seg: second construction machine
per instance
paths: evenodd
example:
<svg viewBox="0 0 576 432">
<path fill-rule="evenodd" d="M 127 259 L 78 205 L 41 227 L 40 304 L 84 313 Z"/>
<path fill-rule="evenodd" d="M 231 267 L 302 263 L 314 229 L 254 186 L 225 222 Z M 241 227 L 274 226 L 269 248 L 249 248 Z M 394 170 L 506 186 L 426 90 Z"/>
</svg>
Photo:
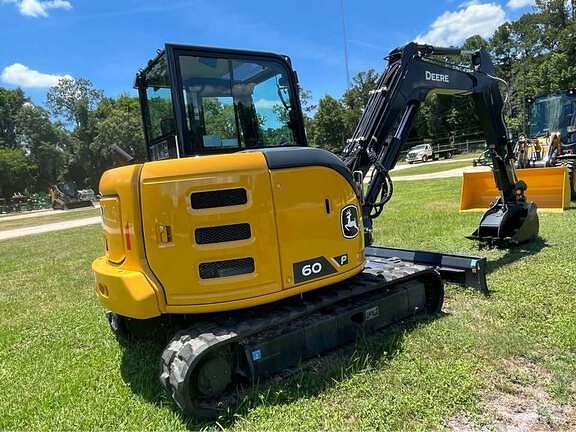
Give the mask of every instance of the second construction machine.
<svg viewBox="0 0 576 432">
<path fill-rule="evenodd" d="M 570 208 L 570 200 L 576 200 L 576 88 L 527 99 L 528 115 L 526 133 L 518 138 L 514 146 L 514 153 L 518 176 L 530 184 L 530 198 L 535 201 L 541 210 L 557 212 Z M 497 190 L 490 172 L 464 172 L 461 200 L 461 210 L 482 210 L 492 199 Z M 491 165 L 491 160 L 485 154 L 475 161 L 475 165 Z"/>
<path fill-rule="evenodd" d="M 372 246 L 372 225 L 393 193 L 389 172 L 394 166 L 419 106 L 430 92 L 473 96 L 485 131 L 501 196 L 485 215 L 472 237 L 487 242 L 519 242 L 528 240 L 538 233 L 537 209 L 524 198 L 525 185 L 516 181 L 510 148 L 501 114 L 502 102 L 491 62 L 484 50 L 472 52 L 469 70 L 456 69 L 433 60 L 439 56 L 466 54 L 459 50 L 412 44 L 390 52 L 388 69 L 382 76 L 341 159 L 327 151 L 307 147 L 296 77 L 288 57 L 269 53 L 175 45 L 168 45 L 136 75 L 150 162 L 105 171 L 100 184 L 106 254 L 93 262 L 97 297 L 108 310 L 110 325 L 118 337 L 147 338 L 150 330 L 166 329 L 171 340 L 162 354 L 160 380 L 182 411 L 203 417 L 219 413 L 234 397 L 236 390 L 256 380 L 299 365 L 301 361 L 354 341 L 359 332 L 372 331 L 408 318 L 438 314 L 443 304 L 443 280 L 486 290 L 484 258 Z"/>
<path fill-rule="evenodd" d="M 526 99 L 529 109 L 527 135 L 518 141 L 516 149 L 518 164 L 518 168 L 536 168 L 563 167 L 567 168 L 570 188 L 570 195 L 572 200 L 576 200 L 576 88 Z M 543 171 L 542 176 L 547 175 Z"/>
</svg>

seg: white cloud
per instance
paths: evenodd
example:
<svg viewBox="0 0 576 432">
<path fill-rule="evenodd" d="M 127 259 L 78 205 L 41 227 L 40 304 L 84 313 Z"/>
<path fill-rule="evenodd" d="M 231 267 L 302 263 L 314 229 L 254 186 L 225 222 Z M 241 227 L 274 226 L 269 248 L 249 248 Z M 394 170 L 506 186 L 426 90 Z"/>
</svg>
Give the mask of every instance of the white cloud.
<svg viewBox="0 0 576 432">
<path fill-rule="evenodd" d="M 499 5 L 495 3 L 481 3 L 477 1 L 471 1 L 461 5 L 459 9 L 455 11 L 448 11 L 444 13 L 435 20 L 425 34 L 418 35 L 416 39 L 417 43 L 425 43 L 440 46 L 452 46 L 461 44 L 467 38 L 474 35 L 479 35 L 485 38 L 490 37 L 498 27 L 506 21 L 506 14 L 503 8 Z M 510 0 L 513 1 L 522 1 L 520 0 Z"/>
<path fill-rule="evenodd" d="M 518 9 L 523 8 L 527 6 L 532 6 L 536 5 L 536 4 L 535 0 L 509 0 L 507 4 L 507 7 L 511 9 Z"/>
<path fill-rule="evenodd" d="M 70 75 L 59 75 L 42 73 L 31 69 L 24 65 L 16 63 L 4 68 L 0 77 L 4 83 L 18 86 L 24 88 L 46 88 L 56 85 L 60 79 L 65 78 L 73 79 Z"/>
<path fill-rule="evenodd" d="M 69 0 L 0 0 L 1 3 L 8 4 L 12 4 L 16 5 L 22 15 L 34 17 L 48 17 L 48 10 L 53 9 L 60 9 L 69 10 L 73 7 Z"/>
<path fill-rule="evenodd" d="M 262 98 L 254 102 L 254 106 L 259 109 L 272 109 L 279 105 L 279 102 L 275 100 L 271 100 L 265 99 Z"/>
</svg>

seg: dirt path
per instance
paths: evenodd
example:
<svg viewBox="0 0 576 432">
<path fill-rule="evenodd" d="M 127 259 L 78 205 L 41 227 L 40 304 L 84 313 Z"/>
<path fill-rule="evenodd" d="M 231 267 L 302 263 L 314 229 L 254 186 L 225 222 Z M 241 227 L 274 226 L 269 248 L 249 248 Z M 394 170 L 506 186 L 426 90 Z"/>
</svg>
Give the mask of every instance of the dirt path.
<svg viewBox="0 0 576 432">
<path fill-rule="evenodd" d="M 86 207 L 74 209 L 66 210 L 57 210 L 49 209 L 37 210 L 15 214 L 5 215 L 0 215 L 0 222 L 7 221 L 41 217 L 54 215 L 61 214 L 65 214 L 93 210 L 100 207 L 98 205 L 91 207 Z"/>
<path fill-rule="evenodd" d="M 419 167 L 424 166 L 443 164 L 448 164 L 463 161 L 473 161 L 473 158 L 466 159 L 454 159 L 434 161 L 423 163 L 412 164 L 404 163 L 406 164 L 397 165 L 394 169 L 390 171 L 391 175 L 394 180 L 414 180 L 425 179 L 424 177 L 420 178 L 420 176 L 429 176 L 458 170 L 462 170 L 465 168 L 460 168 L 452 170 L 443 171 L 435 173 L 426 174 L 409 176 L 395 177 L 394 176 L 395 173 L 406 169 Z M 364 179 L 364 182 L 367 183 L 370 177 L 372 172 L 372 167 L 368 172 Z M 436 177 L 429 177 L 432 178 L 436 178 Z M 462 174 L 458 174 L 457 176 Z M 440 178 L 444 177 L 437 177 Z"/>
<path fill-rule="evenodd" d="M 26 236 L 30 235 L 63 230 L 97 224 L 101 223 L 101 216 L 96 216 L 94 217 L 75 219 L 71 220 L 34 226 L 3 231 L 0 232 L 0 241 L 3 240 Z"/>
<path fill-rule="evenodd" d="M 411 164 L 405 163 L 398 165 L 391 171 L 392 176 L 394 172 L 410 168 L 433 165 L 442 164 L 446 164 L 464 161 L 473 161 L 475 158 L 469 158 L 465 159 L 445 159 L 441 160 L 422 163 Z"/>
<path fill-rule="evenodd" d="M 499 385 L 494 385 L 487 389 L 479 402 L 479 407 L 482 413 L 483 424 L 477 424 L 478 420 L 463 414 L 452 417 L 446 421 L 446 425 L 451 432 L 485 432 L 489 431 L 506 432 L 559 432 L 576 430 L 576 408 L 570 404 L 560 404 L 549 392 L 553 386 L 552 375 L 541 367 L 524 359 L 504 360 L 503 365 L 507 369 L 500 371 L 498 379 Z"/>
<path fill-rule="evenodd" d="M 460 177 L 465 172 L 472 172 L 489 171 L 491 168 L 482 166 L 477 167 L 463 167 L 450 170 L 442 171 L 433 173 L 423 174 L 408 176 L 399 176 L 395 177 L 392 171 L 392 179 L 395 181 L 406 181 L 425 180 L 446 178 L 455 177 Z"/>
</svg>

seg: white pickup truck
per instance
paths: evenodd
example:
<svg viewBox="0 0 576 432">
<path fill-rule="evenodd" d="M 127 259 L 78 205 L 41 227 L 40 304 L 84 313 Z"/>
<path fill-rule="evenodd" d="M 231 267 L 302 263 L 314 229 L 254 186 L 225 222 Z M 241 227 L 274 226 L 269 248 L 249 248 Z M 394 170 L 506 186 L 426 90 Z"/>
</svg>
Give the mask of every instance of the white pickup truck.
<svg viewBox="0 0 576 432">
<path fill-rule="evenodd" d="M 410 164 L 420 161 L 422 162 L 426 162 L 430 160 L 437 160 L 441 158 L 448 159 L 452 158 L 455 153 L 456 149 L 451 146 L 434 146 L 431 144 L 421 144 L 410 148 L 407 154 L 405 160 Z"/>
</svg>

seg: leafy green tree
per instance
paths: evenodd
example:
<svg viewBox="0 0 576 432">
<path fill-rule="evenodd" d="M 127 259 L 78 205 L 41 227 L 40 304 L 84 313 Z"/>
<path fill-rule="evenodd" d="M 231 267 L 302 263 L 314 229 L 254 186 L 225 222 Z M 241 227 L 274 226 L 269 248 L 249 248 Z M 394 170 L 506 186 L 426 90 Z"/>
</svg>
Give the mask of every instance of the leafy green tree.
<svg viewBox="0 0 576 432">
<path fill-rule="evenodd" d="M 37 168 L 37 172 L 35 176 L 35 182 L 33 186 L 36 191 L 47 191 L 49 185 L 56 183 L 63 171 L 65 165 L 66 159 L 61 143 L 65 141 L 65 131 L 60 127 L 51 123 L 48 113 L 42 108 L 28 103 L 23 106 L 19 112 L 17 117 L 18 139 L 19 147 L 27 151 L 32 162 Z"/>
<path fill-rule="evenodd" d="M 148 96 L 148 107 L 150 122 L 150 134 L 153 138 L 157 138 L 167 134 L 167 129 L 172 129 L 175 127 L 172 102 L 165 88 L 159 88 L 157 94 Z"/>
<path fill-rule="evenodd" d="M 464 49 L 475 50 L 482 48 L 488 49 L 489 45 L 489 42 L 479 35 L 474 35 L 469 37 L 464 41 L 464 42 L 462 46 Z"/>
<path fill-rule="evenodd" d="M 90 80 L 79 78 L 80 79 L 63 78 L 58 81 L 57 85 L 50 88 L 47 94 L 47 105 L 54 116 L 62 118 L 67 122 L 72 124 L 73 130 L 77 133 L 84 133 L 89 131 L 93 125 L 93 114 L 97 106 L 104 98 L 103 92 L 94 88 Z"/>
<path fill-rule="evenodd" d="M 317 112 L 314 117 L 314 125 L 313 134 L 311 142 L 314 147 L 320 147 L 338 154 L 342 149 L 346 138 L 347 132 L 345 121 L 345 108 L 339 101 L 328 95 L 320 99 Z"/>
<path fill-rule="evenodd" d="M 300 87 L 299 96 L 300 100 L 304 119 L 304 124 L 306 135 L 309 142 L 312 139 L 314 126 L 314 113 L 317 108 L 317 104 L 313 104 L 313 99 L 311 91 L 301 88 Z"/>
<path fill-rule="evenodd" d="M 97 124 L 96 109 L 103 99 L 103 92 L 94 88 L 91 82 L 85 79 L 76 79 L 62 78 L 55 86 L 50 88 L 47 94 L 47 106 L 54 117 L 61 119 L 71 132 L 67 138 L 64 145 L 68 158 L 64 179 L 75 181 L 78 185 L 96 188 L 101 169 L 97 159 L 99 155 L 94 152 L 92 146 L 98 133 Z"/>
<path fill-rule="evenodd" d="M 342 98 L 342 103 L 345 109 L 343 115 L 348 137 L 352 135 L 356 126 L 369 99 L 370 95 L 370 91 L 376 89 L 380 75 L 372 68 L 367 71 L 356 74 L 352 79 L 352 84 L 345 92 Z"/>
<path fill-rule="evenodd" d="M 21 89 L 10 90 L 0 87 L 0 147 L 14 148 L 17 147 L 17 119 L 20 109 L 29 101 Z"/>
<path fill-rule="evenodd" d="M 112 167 L 137 162 L 142 162 L 146 160 L 146 150 L 138 99 L 127 95 L 122 95 L 115 99 L 106 98 L 101 101 L 94 112 L 96 135 L 89 146 L 89 150 L 92 166 L 88 174 L 88 183 L 96 188 L 102 173 Z"/>
<path fill-rule="evenodd" d="M 141 162 L 146 160 L 146 151 L 138 98 L 129 96 L 125 94 L 115 99 L 106 99 L 102 101 L 98 107 L 96 114 L 97 120 L 97 135 L 95 139 L 93 149 L 100 154 L 110 155 L 114 158 L 124 159 L 118 148 L 133 157 L 135 162 Z"/>
<path fill-rule="evenodd" d="M 313 104 L 312 92 L 309 90 L 300 87 L 299 93 L 299 97 L 304 115 L 307 116 L 311 116 L 313 112 L 317 109 L 317 104 Z"/>
<path fill-rule="evenodd" d="M 203 98 L 202 106 L 204 114 L 205 132 L 209 135 L 216 135 L 224 139 L 236 137 L 236 125 L 234 105 L 230 104 L 224 104 L 216 98 L 209 97 L 211 98 Z"/>
<path fill-rule="evenodd" d="M 8 200 L 14 193 L 19 192 L 23 193 L 27 191 L 29 185 L 33 184 L 34 180 L 34 175 L 37 168 L 21 149 L 13 148 L 0 148 L 0 196 Z"/>
<path fill-rule="evenodd" d="M 490 49 L 496 65 L 498 75 L 510 83 L 510 96 L 506 111 L 509 126 L 520 131 L 526 127 L 527 115 L 526 97 L 568 88 L 576 86 L 576 41 L 574 37 L 576 26 L 574 3 L 561 0 L 536 0 L 537 8 L 532 12 L 525 14 L 514 22 L 506 23 L 499 27 L 490 41 Z"/>
</svg>

